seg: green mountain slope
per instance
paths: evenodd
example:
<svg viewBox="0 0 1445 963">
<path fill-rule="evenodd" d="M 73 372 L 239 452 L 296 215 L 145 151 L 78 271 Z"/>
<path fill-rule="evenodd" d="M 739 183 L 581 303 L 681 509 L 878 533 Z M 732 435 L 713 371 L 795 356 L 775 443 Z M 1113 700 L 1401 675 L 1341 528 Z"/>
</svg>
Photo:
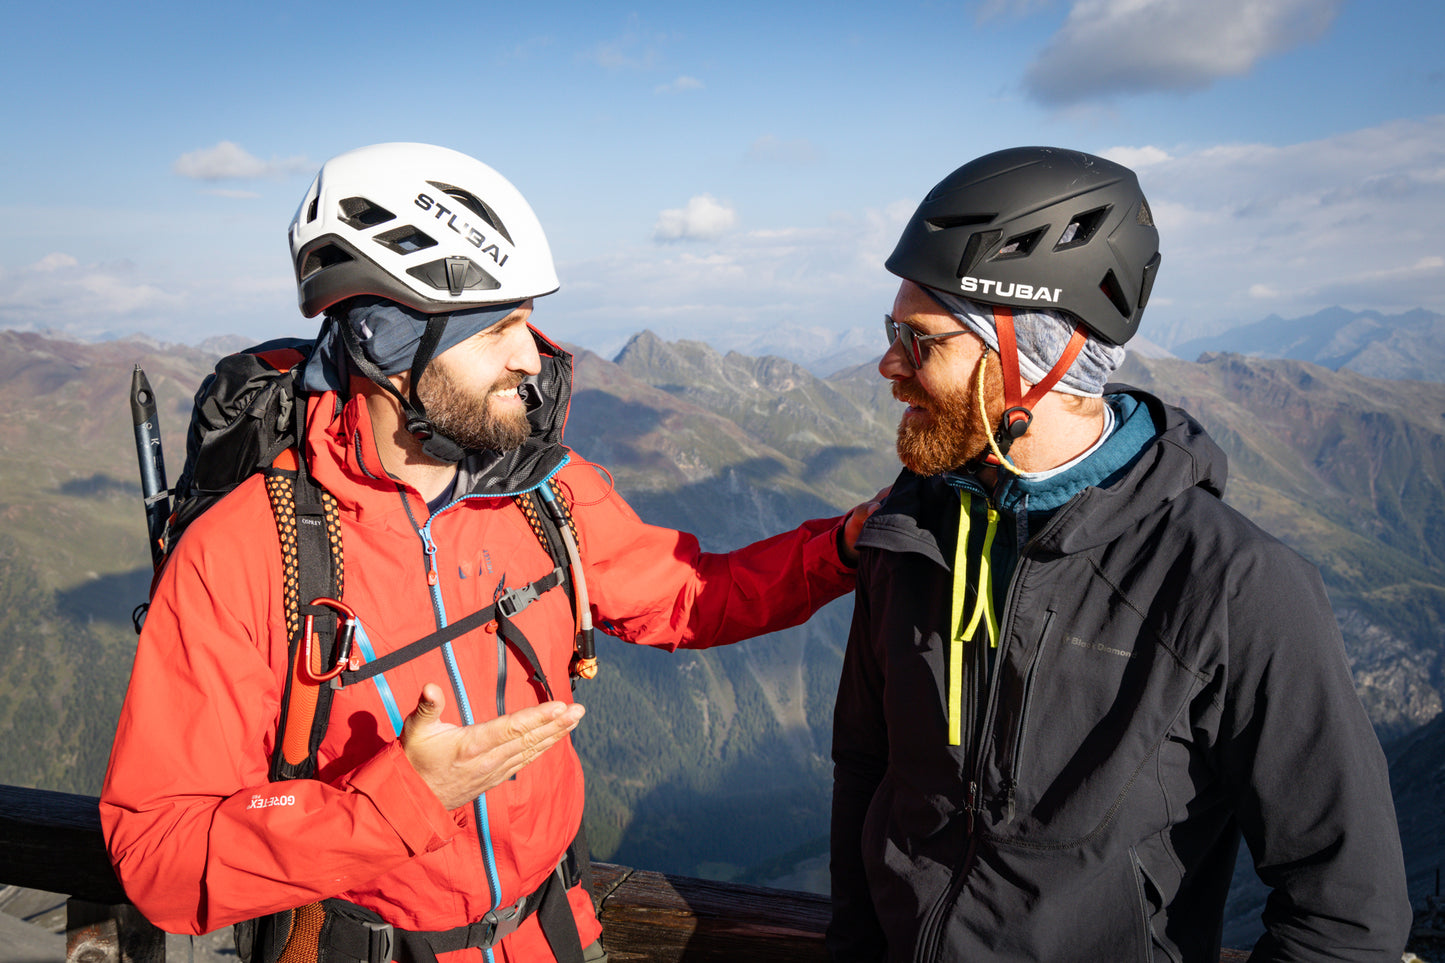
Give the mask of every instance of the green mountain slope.
<svg viewBox="0 0 1445 963">
<path fill-rule="evenodd" d="M 1198 364 L 1131 357 L 1118 377 L 1178 401 L 1206 426 L 1231 459 L 1225 499 L 1320 567 L 1344 634 L 1361 694 L 1383 738 L 1390 739 L 1428 721 L 1440 711 L 1445 683 L 1441 658 L 1441 628 L 1445 620 L 1445 390 L 1439 383 L 1375 380 L 1347 371 L 1333 372 L 1306 362 L 1205 355 Z"/>
</svg>

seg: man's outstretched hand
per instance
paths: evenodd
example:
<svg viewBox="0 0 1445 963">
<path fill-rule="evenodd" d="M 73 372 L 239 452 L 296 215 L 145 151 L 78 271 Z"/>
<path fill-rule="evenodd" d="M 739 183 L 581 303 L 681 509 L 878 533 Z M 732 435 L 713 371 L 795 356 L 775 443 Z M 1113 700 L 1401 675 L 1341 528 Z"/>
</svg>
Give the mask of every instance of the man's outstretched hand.
<svg viewBox="0 0 1445 963">
<path fill-rule="evenodd" d="M 442 687 L 435 683 L 425 684 L 416 707 L 405 721 L 400 740 L 409 762 L 449 811 L 464 805 L 500 784 L 576 728 L 585 711 L 583 705 L 552 701 L 469 726 L 458 726 L 441 720 L 445 697 Z"/>
</svg>

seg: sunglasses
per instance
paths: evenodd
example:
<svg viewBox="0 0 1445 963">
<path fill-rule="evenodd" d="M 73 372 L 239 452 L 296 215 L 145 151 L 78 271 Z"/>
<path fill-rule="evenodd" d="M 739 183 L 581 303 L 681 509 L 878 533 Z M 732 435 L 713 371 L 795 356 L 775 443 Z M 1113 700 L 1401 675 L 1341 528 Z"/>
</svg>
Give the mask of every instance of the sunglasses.
<svg viewBox="0 0 1445 963">
<path fill-rule="evenodd" d="M 918 334 L 911 326 L 896 321 L 890 315 L 884 314 L 885 335 L 890 348 L 896 341 L 901 341 L 904 355 L 916 370 L 922 368 L 926 359 L 926 343 L 970 333 L 968 328 L 927 335 Z"/>
</svg>

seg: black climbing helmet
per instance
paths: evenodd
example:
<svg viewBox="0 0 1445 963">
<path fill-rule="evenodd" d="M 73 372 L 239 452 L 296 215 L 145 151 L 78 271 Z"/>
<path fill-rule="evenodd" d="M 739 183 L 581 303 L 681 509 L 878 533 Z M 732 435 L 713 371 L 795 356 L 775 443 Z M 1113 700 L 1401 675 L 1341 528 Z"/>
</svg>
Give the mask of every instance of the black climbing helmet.
<svg viewBox="0 0 1445 963">
<path fill-rule="evenodd" d="M 957 169 L 932 189 L 915 212 L 886 263 L 887 270 L 917 284 L 987 303 L 1027 309 L 1057 309 L 1071 314 L 1102 340 L 1121 345 L 1135 334 L 1160 264 L 1157 229 L 1134 172 L 1121 165 L 1087 153 L 1047 147 L 1022 147 L 987 154 Z"/>
</svg>

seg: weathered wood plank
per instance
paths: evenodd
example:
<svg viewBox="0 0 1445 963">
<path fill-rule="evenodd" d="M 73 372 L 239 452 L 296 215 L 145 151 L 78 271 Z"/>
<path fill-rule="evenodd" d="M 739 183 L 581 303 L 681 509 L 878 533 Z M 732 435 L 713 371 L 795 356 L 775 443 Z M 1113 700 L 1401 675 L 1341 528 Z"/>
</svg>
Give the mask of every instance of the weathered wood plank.
<svg viewBox="0 0 1445 963">
<path fill-rule="evenodd" d="M 602 903 L 628 876 L 635 871 L 631 868 L 608 863 L 592 862 L 592 894 L 594 909 L 600 913 Z"/>
<path fill-rule="evenodd" d="M 707 963 L 714 960 L 787 961 L 824 961 L 823 936 L 830 914 L 828 899 L 815 895 L 632 871 L 600 902 L 599 916 L 604 926 L 604 943 L 612 960 L 622 963 L 629 961 Z"/>
</svg>

